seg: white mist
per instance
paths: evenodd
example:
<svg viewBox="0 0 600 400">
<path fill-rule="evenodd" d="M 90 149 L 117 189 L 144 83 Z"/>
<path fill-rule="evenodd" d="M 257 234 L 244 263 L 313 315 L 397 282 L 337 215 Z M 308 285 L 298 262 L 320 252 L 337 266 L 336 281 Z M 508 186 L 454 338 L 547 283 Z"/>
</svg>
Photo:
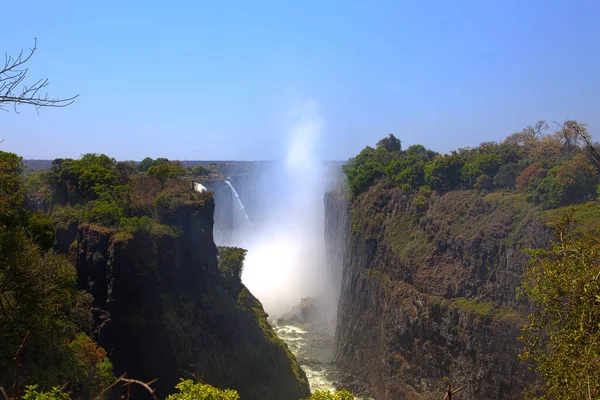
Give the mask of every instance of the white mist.
<svg viewBox="0 0 600 400">
<path fill-rule="evenodd" d="M 316 102 L 307 102 L 291 112 L 288 134 L 288 145 L 284 162 L 274 163 L 262 173 L 258 180 L 258 203 L 262 205 L 261 218 L 253 227 L 253 234 L 242 245 L 248 249 L 242 280 L 249 289 L 262 303 L 268 313 L 278 315 L 287 312 L 304 297 L 317 296 L 328 290 L 329 283 L 325 256 L 323 202 L 324 190 L 324 163 L 317 158 L 317 148 L 324 124 L 318 113 Z"/>
</svg>

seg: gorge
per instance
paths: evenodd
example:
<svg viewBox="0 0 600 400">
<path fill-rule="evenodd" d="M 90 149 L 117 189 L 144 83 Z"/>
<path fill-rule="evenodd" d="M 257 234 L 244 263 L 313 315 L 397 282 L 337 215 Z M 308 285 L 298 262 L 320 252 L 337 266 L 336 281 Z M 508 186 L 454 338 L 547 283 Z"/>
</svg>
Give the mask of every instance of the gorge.
<svg viewBox="0 0 600 400">
<path fill-rule="evenodd" d="M 60 379 L 72 382 L 72 392 L 81 398 L 95 395 L 118 373 L 152 382 L 160 398 L 170 394 L 180 378 L 192 377 L 199 384 L 233 389 L 244 399 L 304 399 L 320 390 L 348 389 L 365 399 L 440 399 L 450 384 L 460 388 L 463 398 L 512 399 L 545 382 L 529 369 L 531 343 L 547 339 L 531 324 L 544 309 L 534 303 L 540 273 L 531 268 L 531 256 L 545 263 L 580 254 L 582 250 L 565 251 L 571 240 L 596 237 L 600 207 L 594 196 L 600 177 L 583 146 L 565 147 L 564 135 L 555 137 L 554 159 L 541 159 L 524 145 L 505 141 L 442 156 L 417 144 L 405 150 L 392 134 L 345 163 L 318 162 L 305 144 L 284 162 L 255 162 L 240 168 L 231 162 L 202 169 L 162 159 L 136 164 L 118 163 L 105 155 L 87 154 L 78 159 L 54 159 L 49 170 L 28 175 L 25 186 L 18 155 L 0 152 L 9 169 L 4 178 L 13 180 L 23 196 L 12 197 L 18 213 L 8 214 L 1 237 L 5 242 L 10 292 L 4 292 L 2 318 L 15 318 L 0 328 L 10 341 L 0 349 L 7 360 L 30 325 L 35 327 L 23 354 L 23 374 L 45 388 Z M 578 279 L 583 300 L 595 275 Z M 11 365 L 1 364 L 2 387 L 11 379 Z M 567 283 L 573 273 L 568 262 L 557 267 Z M 581 265 L 595 265 L 594 253 L 585 254 Z M 40 270 L 51 277 L 36 281 L 34 271 Z M 45 303 L 44 292 L 61 295 Z M 59 365 L 48 373 L 47 362 Z M 21 303 L 28 307 L 13 311 Z"/>
</svg>

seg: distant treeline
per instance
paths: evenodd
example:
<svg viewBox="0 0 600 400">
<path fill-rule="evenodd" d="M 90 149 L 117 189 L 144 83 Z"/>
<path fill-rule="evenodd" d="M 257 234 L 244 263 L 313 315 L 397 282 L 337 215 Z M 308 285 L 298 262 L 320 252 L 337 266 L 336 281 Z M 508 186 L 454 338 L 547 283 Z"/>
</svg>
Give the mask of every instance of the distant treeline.
<svg viewBox="0 0 600 400">
<path fill-rule="evenodd" d="M 525 193 L 528 201 L 549 208 L 580 202 L 596 198 L 600 177 L 596 160 L 598 155 L 591 143 L 591 137 L 583 124 L 568 119 L 555 132 L 549 133 L 549 126 L 542 120 L 534 126 L 530 126 L 517 133 L 510 135 L 502 142 L 485 142 L 474 148 L 461 148 L 445 155 L 441 155 L 420 145 L 413 145 L 403 150 L 399 139 L 392 134 L 378 142 L 375 148 L 368 146 L 344 166 L 352 194 L 356 197 L 380 180 L 390 185 L 395 185 L 407 191 L 434 191 L 443 192 L 461 189 L 496 190 L 516 190 Z"/>
</svg>

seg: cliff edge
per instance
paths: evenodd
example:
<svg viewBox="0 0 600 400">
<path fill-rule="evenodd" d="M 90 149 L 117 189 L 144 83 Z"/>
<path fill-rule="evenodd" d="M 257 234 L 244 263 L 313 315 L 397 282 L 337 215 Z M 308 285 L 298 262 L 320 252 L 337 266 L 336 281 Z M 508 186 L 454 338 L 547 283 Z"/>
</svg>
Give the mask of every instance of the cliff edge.
<svg viewBox="0 0 600 400">
<path fill-rule="evenodd" d="M 347 382 L 362 382 L 349 387 L 379 399 L 441 398 L 448 380 L 456 386 L 465 385 L 464 395 L 468 398 L 487 399 L 519 398 L 530 374 L 518 359 L 520 329 L 524 324 L 528 306 L 517 301 L 516 292 L 526 260 L 522 248 L 547 246 L 552 234 L 535 209 L 517 195 L 506 192 L 487 193 L 470 190 L 453 191 L 442 195 L 407 194 L 400 189 L 378 184 L 352 200 L 340 193 L 327 195 L 324 199 L 328 221 L 348 221 L 346 228 L 336 228 L 344 236 L 346 250 L 341 263 L 342 282 L 335 342 L 335 357 L 339 368 L 351 378 Z"/>
</svg>

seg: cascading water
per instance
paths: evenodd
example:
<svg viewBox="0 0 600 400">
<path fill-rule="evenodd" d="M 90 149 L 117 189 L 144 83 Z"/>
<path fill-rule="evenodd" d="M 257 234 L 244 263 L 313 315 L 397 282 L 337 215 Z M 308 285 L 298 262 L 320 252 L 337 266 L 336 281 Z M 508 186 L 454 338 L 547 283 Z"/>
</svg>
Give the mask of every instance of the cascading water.
<svg viewBox="0 0 600 400">
<path fill-rule="evenodd" d="M 284 160 L 265 163 L 255 170 L 233 177 L 242 197 L 229 179 L 214 184 L 216 206 L 215 213 L 215 241 L 218 245 L 242 247 L 248 250 L 241 280 L 261 302 L 272 318 L 271 322 L 279 336 L 288 344 L 307 374 L 312 389 L 332 390 L 336 380 L 335 369 L 331 361 L 333 354 L 332 343 L 339 282 L 335 282 L 328 270 L 325 250 L 323 197 L 325 192 L 325 164 L 317 159 L 317 142 L 322 126 L 314 103 L 300 109 L 289 133 L 289 146 Z M 298 318 L 298 312 L 291 312 L 301 299 L 313 298 L 319 312 L 308 319 Z M 246 200 L 248 211 L 253 218 L 252 223 L 241 198 Z"/>
<path fill-rule="evenodd" d="M 233 246 L 247 248 L 254 232 L 254 228 L 238 193 L 232 183 L 228 179 L 220 182 L 218 186 L 211 187 L 215 192 L 216 207 L 215 214 L 214 241 L 219 246 Z"/>
<path fill-rule="evenodd" d="M 232 192 L 232 193 L 236 199 L 235 206 L 241 215 L 243 215 L 243 219 L 247 222 L 246 227 L 252 228 L 252 225 L 250 219 L 242 202 L 239 195 L 238 194 L 231 182 L 227 180 L 223 181 L 228 185 Z"/>
</svg>

